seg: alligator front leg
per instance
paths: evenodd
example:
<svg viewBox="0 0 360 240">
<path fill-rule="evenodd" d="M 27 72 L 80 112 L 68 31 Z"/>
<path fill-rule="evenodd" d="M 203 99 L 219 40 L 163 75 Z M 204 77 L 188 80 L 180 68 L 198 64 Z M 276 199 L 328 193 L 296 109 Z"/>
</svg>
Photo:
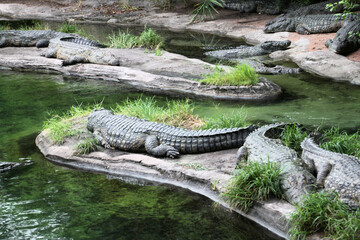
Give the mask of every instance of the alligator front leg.
<svg viewBox="0 0 360 240">
<path fill-rule="evenodd" d="M 97 143 L 99 143 L 107 149 L 114 149 L 106 140 L 106 138 L 102 135 L 101 131 L 97 129 L 93 132 L 93 136 L 95 139 Z"/>
<path fill-rule="evenodd" d="M 40 40 L 36 43 L 36 47 L 39 48 L 43 48 L 48 47 L 49 43 L 49 40 L 45 39 L 42 39 Z"/>
<path fill-rule="evenodd" d="M 174 158 L 179 156 L 179 154 L 178 150 L 171 146 L 170 146 L 163 144 L 159 144 L 158 138 L 154 135 L 150 135 L 146 138 L 145 145 L 146 152 L 156 157 L 167 157 Z"/>
<path fill-rule="evenodd" d="M 7 39 L 4 37 L 3 36 L 0 40 L 0 48 L 8 46 L 7 45 Z"/>
</svg>

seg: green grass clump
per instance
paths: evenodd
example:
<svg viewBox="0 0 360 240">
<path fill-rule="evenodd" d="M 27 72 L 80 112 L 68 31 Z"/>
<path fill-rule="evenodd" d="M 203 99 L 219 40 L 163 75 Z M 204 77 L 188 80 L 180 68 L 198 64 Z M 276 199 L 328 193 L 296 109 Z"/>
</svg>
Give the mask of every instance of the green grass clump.
<svg viewBox="0 0 360 240">
<path fill-rule="evenodd" d="M 240 111 L 234 112 L 233 111 L 231 115 L 225 114 L 220 114 L 220 115 L 205 119 L 205 121 L 202 127 L 201 126 L 202 129 L 223 128 L 231 128 L 244 127 L 249 125 L 246 118 L 246 113 L 241 109 Z"/>
<path fill-rule="evenodd" d="M 11 28 L 9 24 L 0 24 L 0 31 L 4 31 L 12 29 Z"/>
<path fill-rule="evenodd" d="M 31 23 L 27 25 L 25 24 L 26 25 L 22 25 L 17 29 L 20 30 L 48 30 L 50 29 L 49 26 L 39 21 L 32 21 Z"/>
<path fill-rule="evenodd" d="M 110 42 L 110 47 L 115 48 L 128 48 L 143 47 L 149 49 L 158 50 L 156 49 L 161 49 L 163 42 L 162 37 L 150 28 L 148 28 L 145 26 L 144 30 L 139 37 L 131 34 L 127 32 L 119 32 L 118 34 L 114 34 L 114 33 L 108 37 L 108 38 Z"/>
<path fill-rule="evenodd" d="M 346 205 L 340 201 L 336 193 L 320 192 L 318 193 L 313 193 L 306 195 L 301 203 L 297 206 L 297 210 L 291 215 L 291 227 L 289 232 L 291 236 L 291 239 L 297 240 L 304 239 L 310 234 L 323 231 L 332 239 L 351 240 L 360 239 L 360 210 L 354 211 L 350 211 Z"/>
<path fill-rule="evenodd" d="M 75 33 L 79 35 L 87 38 L 91 38 L 85 31 L 79 28 L 78 27 L 76 24 L 73 24 L 66 22 L 60 26 L 58 30 L 59 32 L 70 33 Z"/>
<path fill-rule="evenodd" d="M 240 64 L 236 65 L 234 69 L 230 72 L 225 72 L 222 68 L 218 67 L 215 67 L 214 72 L 211 74 L 207 75 L 204 79 L 200 80 L 201 83 L 212 85 L 230 85 L 234 86 L 253 85 L 257 84 L 259 81 L 258 76 L 253 68 L 252 69 L 249 65 L 242 63 L 244 64 Z"/>
<path fill-rule="evenodd" d="M 78 129 L 76 125 L 78 122 L 74 120 L 91 113 L 92 109 L 97 109 L 101 108 L 101 104 L 95 104 L 91 105 L 83 106 L 82 105 L 76 106 L 72 106 L 69 111 L 61 115 L 56 115 L 47 120 L 43 125 L 43 130 L 48 129 L 49 131 L 50 138 L 58 144 L 64 143 L 64 138 L 78 135 L 82 131 Z"/>
<path fill-rule="evenodd" d="M 302 152 L 301 143 L 308 135 L 307 132 L 302 129 L 299 125 L 295 124 L 291 124 L 289 125 L 284 126 L 283 130 L 280 135 L 280 138 L 283 143 L 288 147 L 293 149 L 298 152 Z"/>
<path fill-rule="evenodd" d="M 340 132 L 339 128 L 331 128 L 331 129 L 324 131 L 324 142 L 320 143 L 320 147 L 330 151 L 356 156 L 358 158 L 360 158 L 360 136 L 359 132 L 350 135 L 344 131 Z"/>
<path fill-rule="evenodd" d="M 77 154 L 81 155 L 82 154 L 88 154 L 97 150 L 97 143 L 96 139 L 92 138 L 87 138 L 81 142 L 76 146 L 76 150 Z"/>
<path fill-rule="evenodd" d="M 119 32 L 117 35 L 114 33 L 108 37 L 108 38 L 110 42 L 110 47 L 113 48 L 121 48 L 119 49 L 126 48 L 134 48 L 138 46 L 138 38 L 135 36 L 127 32 Z"/>
<path fill-rule="evenodd" d="M 206 170 L 206 169 L 203 165 L 196 163 L 182 163 L 184 164 L 179 164 L 182 166 L 186 168 L 191 169 L 198 171 Z"/>
<path fill-rule="evenodd" d="M 150 49 L 160 49 L 163 43 L 162 37 L 150 28 L 147 28 L 145 25 L 145 28 L 143 32 L 141 34 L 139 38 L 139 45 L 140 47 L 144 47 Z"/>
<path fill-rule="evenodd" d="M 277 197 L 281 198 L 282 194 L 280 182 L 280 171 L 279 167 L 275 164 L 270 162 L 264 163 L 252 162 L 238 170 L 233 177 L 231 182 L 227 190 L 223 195 L 224 198 L 229 201 L 232 206 L 239 208 L 243 211 L 247 212 L 254 202 L 258 200 L 267 200 L 271 196 Z"/>
<path fill-rule="evenodd" d="M 157 102 L 153 97 L 147 98 L 140 97 L 140 98 L 133 100 L 128 99 L 121 104 L 117 104 L 113 111 L 118 114 L 123 114 L 129 116 L 133 116 L 155 122 L 158 122 L 178 127 L 195 128 L 202 123 L 202 119 L 196 115 L 192 114 L 195 108 L 190 100 L 169 100 L 166 102 L 166 106 L 160 106 Z"/>
</svg>

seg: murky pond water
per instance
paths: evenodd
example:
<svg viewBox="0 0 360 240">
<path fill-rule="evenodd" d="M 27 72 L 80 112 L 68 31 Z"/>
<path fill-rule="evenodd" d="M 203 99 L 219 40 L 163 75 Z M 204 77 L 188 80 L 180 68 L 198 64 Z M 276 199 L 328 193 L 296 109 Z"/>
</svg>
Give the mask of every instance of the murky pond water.
<svg viewBox="0 0 360 240">
<path fill-rule="evenodd" d="M 111 177 L 62 168 L 47 161 L 37 149 L 34 140 L 49 112 L 62 112 L 79 103 L 92 103 L 102 101 L 107 106 L 139 94 L 127 92 L 126 88 L 103 82 L 66 80 L 59 76 L 2 71 L 0 77 L 0 161 L 11 161 L 20 162 L 24 165 L 6 173 L 0 174 L 0 239 L 245 239 L 277 239 L 272 234 L 238 215 L 217 207 L 209 199 L 178 188 L 167 186 L 156 186 L 135 181 L 136 184 L 130 184 Z"/>
</svg>

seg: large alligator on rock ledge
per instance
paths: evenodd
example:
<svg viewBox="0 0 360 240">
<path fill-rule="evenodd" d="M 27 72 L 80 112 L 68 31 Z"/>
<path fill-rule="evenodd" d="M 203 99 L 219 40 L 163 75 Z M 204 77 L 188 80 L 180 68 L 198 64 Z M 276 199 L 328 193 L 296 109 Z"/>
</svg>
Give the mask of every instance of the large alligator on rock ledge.
<svg viewBox="0 0 360 240">
<path fill-rule="evenodd" d="M 243 146 L 239 149 L 237 157 L 239 161 L 242 161 L 266 163 L 267 161 L 277 163 L 281 169 L 282 187 L 286 200 L 293 204 L 295 204 L 299 202 L 303 196 L 312 191 L 316 179 L 306 168 L 305 163 L 298 157 L 296 152 L 283 144 L 280 139 L 276 139 L 279 135 L 281 130 L 280 128 L 286 124 L 281 123 L 264 126 L 250 133 Z"/>
<path fill-rule="evenodd" d="M 300 34 L 323 33 L 337 32 L 344 24 L 347 21 L 355 20 L 359 16 L 355 15 L 349 15 L 344 19 L 334 14 L 318 14 L 316 15 L 307 15 L 293 16 L 282 15 L 268 22 L 262 30 L 266 33 L 270 33 L 286 31 L 289 32 L 296 32 Z"/>
<path fill-rule="evenodd" d="M 256 127 L 252 126 L 244 128 L 218 129 L 198 131 L 184 129 L 148 121 L 134 117 L 130 117 L 123 115 L 114 115 L 112 111 L 102 109 L 93 111 L 89 116 L 87 127 L 89 131 L 93 132 L 95 139 L 106 148 L 114 148 L 126 151 L 135 152 L 145 152 L 156 157 L 168 157 L 173 158 L 179 156 L 180 153 L 190 154 L 207 152 L 235 148 L 242 146 L 246 138 Z"/>
<path fill-rule="evenodd" d="M 73 33 L 68 33 L 58 32 L 50 30 L 7 30 L 5 31 L 0 31 L 0 47 L 35 47 L 35 46 L 39 48 L 44 47 L 48 47 L 50 40 L 56 38 L 74 37 L 86 40 L 78 35 Z M 97 43 L 93 46 L 100 47 L 106 47 L 104 44 Z"/>
<path fill-rule="evenodd" d="M 302 158 L 309 167 L 317 176 L 317 185 L 326 189 L 324 190 L 335 191 L 339 194 L 340 199 L 351 207 L 356 208 L 360 206 L 360 159 L 353 156 L 328 151 L 319 147 L 315 142 L 313 138 L 307 138 L 302 142 L 301 146 L 303 150 L 302 154 Z"/>
<path fill-rule="evenodd" d="M 239 59 L 245 57 L 259 56 L 269 54 L 273 52 L 281 50 L 285 50 L 291 45 L 291 41 L 290 40 L 286 40 L 284 41 L 267 41 L 259 44 L 255 46 L 241 46 L 233 49 L 221 50 L 206 52 L 205 55 L 213 57 L 220 59 Z"/>
<path fill-rule="evenodd" d="M 41 55 L 50 58 L 56 58 L 64 60 L 62 65 L 72 65 L 78 63 L 89 63 L 109 65 L 119 65 L 119 60 L 109 52 L 105 49 L 98 48 L 96 42 L 87 39 L 70 37 L 63 38 L 59 38 L 51 39 L 49 45 L 48 49 Z"/>
</svg>

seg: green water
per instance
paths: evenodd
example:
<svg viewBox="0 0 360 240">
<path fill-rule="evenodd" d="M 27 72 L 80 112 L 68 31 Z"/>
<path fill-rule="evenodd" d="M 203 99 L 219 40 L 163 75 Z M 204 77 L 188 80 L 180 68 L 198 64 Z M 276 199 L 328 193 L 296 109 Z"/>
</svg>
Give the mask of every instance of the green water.
<svg viewBox="0 0 360 240">
<path fill-rule="evenodd" d="M 317 127 L 328 128 L 334 126 L 345 130 L 354 131 L 360 129 L 360 86 L 356 86 L 345 83 L 337 83 L 327 79 L 317 77 L 305 73 L 295 76 L 284 75 L 280 76 L 264 76 L 282 87 L 284 93 L 278 101 L 255 103 L 241 103 L 237 104 L 231 103 L 225 103 L 219 104 L 215 102 L 212 106 L 204 103 L 199 109 L 199 114 L 209 114 L 213 113 L 215 108 L 218 113 L 230 114 L 241 109 L 247 114 L 247 119 L 253 122 L 267 123 L 278 122 L 295 122 L 303 124 L 310 127 Z"/>
<path fill-rule="evenodd" d="M 49 112 L 56 113 L 66 111 L 72 105 L 79 103 L 92 103 L 96 101 L 104 101 L 105 107 L 128 97 L 138 96 L 138 93 L 130 93 L 123 87 L 104 82 L 67 80 L 59 76 L 12 72 L 4 72 L 0 73 L 0 161 L 22 162 L 22 166 L 0 175 L 0 239 L 199 239 L 277 239 L 272 234 L 238 215 L 217 207 L 208 199 L 181 189 L 167 186 L 157 186 L 129 179 L 124 181 L 108 176 L 67 169 L 48 162 L 39 152 L 34 144 L 34 140 Z M 136 184 L 125 183 L 130 181 Z"/>
</svg>

